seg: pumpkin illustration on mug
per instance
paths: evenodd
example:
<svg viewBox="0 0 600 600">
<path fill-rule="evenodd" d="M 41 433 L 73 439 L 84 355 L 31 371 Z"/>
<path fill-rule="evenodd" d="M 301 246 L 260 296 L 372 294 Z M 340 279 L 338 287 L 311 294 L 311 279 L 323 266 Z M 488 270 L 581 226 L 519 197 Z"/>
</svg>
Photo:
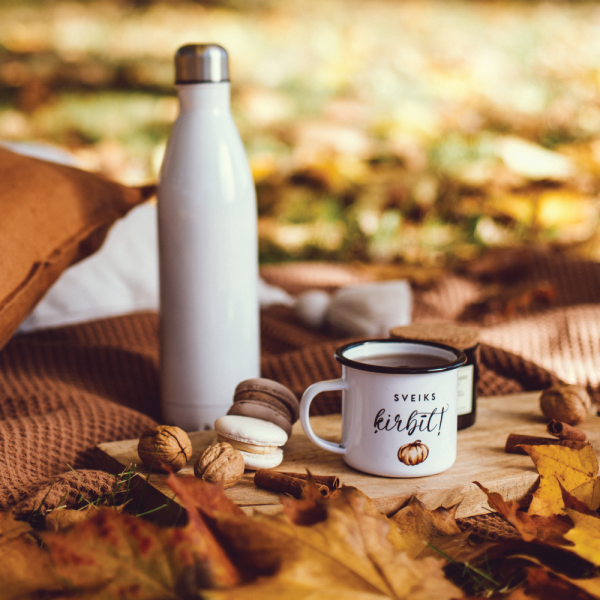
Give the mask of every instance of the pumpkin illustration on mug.
<svg viewBox="0 0 600 600">
<path fill-rule="evenodd" d="M 429 454 L 429 448 L 419 440 L 414 441 L 414 442 L 401 446 L 398 452 L 398 459 L 407 466 L 413 466 L 421 463 L 425 461 Z"/>
</svg>

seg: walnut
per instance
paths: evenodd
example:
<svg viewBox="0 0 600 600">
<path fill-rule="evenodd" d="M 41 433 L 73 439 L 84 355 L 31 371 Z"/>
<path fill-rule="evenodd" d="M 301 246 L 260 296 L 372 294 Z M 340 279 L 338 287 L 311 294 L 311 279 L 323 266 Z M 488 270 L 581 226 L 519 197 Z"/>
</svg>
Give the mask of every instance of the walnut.
<svg viewBox="0 0 600 600">
<path fill-rule="evenodd" d="M 212 483 L 222 483 L 224 488 L 228 488 L 234 486 L 240 479 L 244 472 L 244 459 L 241 453 L 235 449 L 228 443 L 223 442 L 213 444 L 205 449 L 203 453 L 199 456 L 194 466 L 194 472 L 197 477 Z"/>
<path fill-rule="evenodd" d="M 555 384 L 541 393 L 540 400 L 540 408 L 545 417 L 549 419 L 554 419 L 570 425 L 575 425 L 585 420 L 591 408 L 591 400 L 586 390 L 582 387 L 576 385 L 564 384 Z"/>
<path fill-rule="evenodd" d="M 179 427 L 159 425 L 142 433 L 138 445 L 138 454 L 143 463 L 150 468 L 166 472 L 176 472 L 183 468 L 192 455 L 192 446 L 188 435 Z"/>
</svg>

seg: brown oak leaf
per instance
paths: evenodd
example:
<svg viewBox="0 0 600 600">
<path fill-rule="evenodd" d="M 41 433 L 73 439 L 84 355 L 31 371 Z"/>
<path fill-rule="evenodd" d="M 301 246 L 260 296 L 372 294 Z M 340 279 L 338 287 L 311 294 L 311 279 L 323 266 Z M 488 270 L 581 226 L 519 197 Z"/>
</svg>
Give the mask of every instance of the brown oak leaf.
<svg viewBox="0 0 600 600">
<path fill-rule="evenodd" d="M 474 558 L 474 548 L 468 541 L 470 531 L 462 532 L 456 522 L 456 512 L 458 505 L 450 508 L 439 507 L 433 510 L 427 509 L 425 505 L 413 496 L 408 504 L 394 514 L 391 520 L 398 526 L 400 535 L 409 555 L 413 558 L 438 555 L 442 553 L 450 556 L 455 560 L 462 562 Z"/>
<path fill-rule="evenodd" d="M 560 515 L 551 515 L 547 517 L 529 514 L 521 510 L 522 506 L 519 502 L 512 501 L 506 502 L 499 493 L 490 491 L 478 482 L 474 482 L 487 496 L 490 507 L 497 511 L 503 518 L 517 529 L 525 542 L 540 541 L 548 544 L 565 545 L 564 535 L 572 526 L 568 518 Z"/>
</svg>

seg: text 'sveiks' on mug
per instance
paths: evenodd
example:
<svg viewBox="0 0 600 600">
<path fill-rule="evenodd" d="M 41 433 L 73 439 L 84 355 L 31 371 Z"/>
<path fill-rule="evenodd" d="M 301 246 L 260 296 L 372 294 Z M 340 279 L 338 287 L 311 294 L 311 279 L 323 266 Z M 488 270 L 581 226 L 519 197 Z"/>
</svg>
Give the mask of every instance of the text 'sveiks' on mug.
<svg viewBox="0 0 600 600">
<path fill-rule="evenodd" d="M 300 418 L 307 437 L 319 447 L 342 455 L 348 465 L 363 472 L 388 477 L 418 477 L 436 474 L 448 469 L 455 463 L 457 443 L 457 404 L 458 368 L 466 362 L 465 353 L 455 348 L 437 343 L 411 340 L 377 339 L 351 343 L 337 349 L 334 356 L 342 366 L 342 378 L 318 382 L 306 389 L 301 402 Z M 339 444 L 323 440 L 315 435 L 310 425 L 309 416 L 310 404 L 319 393 L 342 389 L 342 438 Z"/>
</svg>

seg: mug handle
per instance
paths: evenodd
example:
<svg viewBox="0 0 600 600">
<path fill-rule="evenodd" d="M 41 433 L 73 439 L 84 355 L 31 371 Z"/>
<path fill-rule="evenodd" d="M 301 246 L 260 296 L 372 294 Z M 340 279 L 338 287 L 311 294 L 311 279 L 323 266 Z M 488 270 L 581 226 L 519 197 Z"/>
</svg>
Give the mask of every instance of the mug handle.
<svg viewBox="0 0 600 600">
<path fill-rule="evenodd" d="M 340 379 L 327 380 L 315 383 L 309 386 L 305 391 L 302 397 L 300 405 L 300 418 L 302 426 L 307 437 L 316 445 L 326 450 L 339 454 L 346 454 L 346 449 L 342 445 L 327 441 L 315 435 L 311 427 L 309 420 L 309 409 L 313 400 L 318 394 L 323 392 L 347 389 L 347 385 L 346 380 L 339 378 Z"/>
</svg>

